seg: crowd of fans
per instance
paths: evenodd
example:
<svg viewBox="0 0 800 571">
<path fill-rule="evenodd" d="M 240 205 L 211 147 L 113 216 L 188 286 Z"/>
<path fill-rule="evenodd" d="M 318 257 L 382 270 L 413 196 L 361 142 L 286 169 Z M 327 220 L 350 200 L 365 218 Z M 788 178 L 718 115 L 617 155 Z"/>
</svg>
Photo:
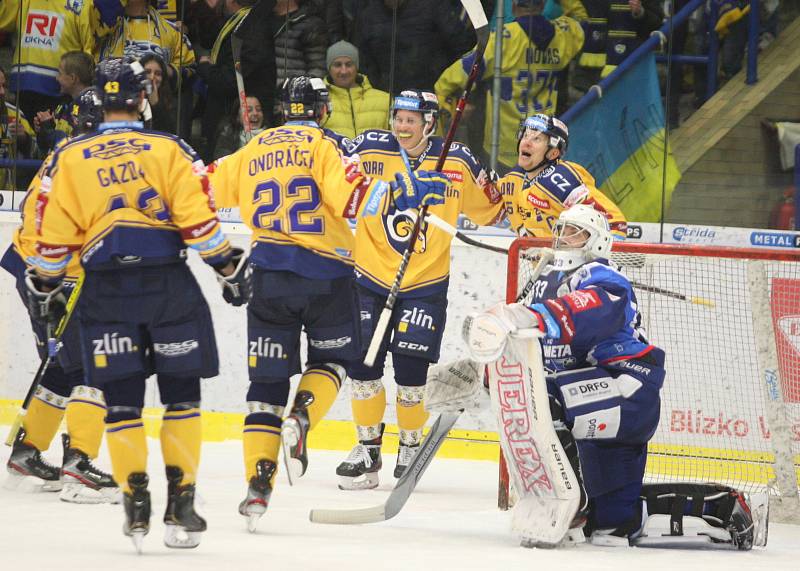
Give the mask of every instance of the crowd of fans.
<svg viewBox="0 0 800 571">
<path fill-rule="evenodd" d="M 94 64 L 104 58 L 128 55 L 141 60 L 154 86 L 149 97 L 153 128 L 182 135 L 209 161 L 235 150 L 245 142 L 236 76 L 239 69 L 247 96 L 246 116 L 253 132 L 280 124 L 276 96 L 284 79 L 300 75 L 322 76 L 332 92 L 333 111 L 324 126 L 351 138 L 367 128 L 388 128 L 390 96 L 407 87 L 437 92 L 444 110 L 455 101 L 465 81 L 476 36 L 458 0 L 4 0 L 0 6 L 0 45 L 8 68 L 0 68 L 0 158 L 42 158 L 70 131 L 69 109 L 81 90 L 92 82 Z M 513 164 L 513 135 L 520 120 L 532 112 L 563 113 L 574 98 L 612 70 L 664 22 L 666 12 L 662 0 L 513 0 L 505 25 L 500 87 L 500 170 Z M 721 76 L 730 77 L 741 68 L 746 36 L 747 3 L 741 0 L 720 0 L 717 30 L 722 38 Z M 492 33 L 480 85 L 473 98 L 468 137 L 470 146 L 488 156 L 490 144 L 494 38 Z M 691 43 L 703 53 L 708 26 L 701 21 L 674 34 L 674 53 L 684 52 Z M 678 126 L 681 85 L 693 76 L 676 64 L 669 79 L 678 83 L 667 109 L 671 127 Z M 777 35 L 775 16 L 778 0 L 762 2 L 762 44 Z M 703 100 L 702 69 L 694 81 L 698 106 Z M 491 17 L 496 1 L 483 0 L 485 11 Z M 234 37 L 241 46 L 235 63 Z M 688 0 L 676 0 L 674 7 L 679 10 Z"/>
</svg>

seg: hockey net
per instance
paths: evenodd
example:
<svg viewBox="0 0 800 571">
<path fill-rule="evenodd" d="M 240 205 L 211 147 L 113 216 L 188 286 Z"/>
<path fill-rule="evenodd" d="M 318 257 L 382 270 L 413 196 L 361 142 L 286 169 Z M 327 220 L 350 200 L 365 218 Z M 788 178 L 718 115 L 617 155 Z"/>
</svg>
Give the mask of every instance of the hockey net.
<svg viewBox="0 0 800 571">
<path fill-rule="evenodd" d="M 768 491 L 774 496 L 796 500 L 800 460 L 800 253 L 739 248 L 615 243 L 612 258 L 632 281 L 649 341 L 665 350 L 667 377 L 663 387 L 660 425 L 648 448 L 646 482 L 682 481 L 723 483 L 750 492 Z M 536 263 L 539 248 L 549 246 L 549 241 L 522 237 L 511 246 L 508 265 L 507 302 L 514 302 L 525 291 Z M 513 502 L 513 491 L 509 492 L 507 473 L 501 456 L 499 506 L 505 509 Z"/>
</svg>

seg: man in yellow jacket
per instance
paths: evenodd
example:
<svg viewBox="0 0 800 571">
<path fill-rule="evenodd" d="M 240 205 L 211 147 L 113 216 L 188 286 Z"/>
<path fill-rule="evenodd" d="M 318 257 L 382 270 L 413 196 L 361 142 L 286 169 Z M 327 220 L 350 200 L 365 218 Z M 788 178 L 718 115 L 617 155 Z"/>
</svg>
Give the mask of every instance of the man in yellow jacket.
<svg viewBox="0 0 800 571">
<path fill-rule="evenodd" d="M 388 93 L 372 87 L 366 75 L 358 73 L 359 63 L 359 51 L 354 45 L 342 40 L 330 46 L 327 51 L 326 63 L 329 74 L 323 79 L 328 87 L 333 109 L 322 126 L 348 138 L 354 138 L 367 129 L 387 129 L 389 122 L 390 97 Z"/>
<path fill-rule="evenodd" d="M 504 173 L 515 164 L 517 158 L 515 134 L 520 121 L 530 114 L 537 113 L 555 114 L 558 91 L 557 73 L 565 68 L 582 47 L 585 35 L 579 23 L 570 17 L 560 17 L 550 22 L 542 13 L 544 3 L 540 0 L 515 0 L 514 11 L 515 20 L 503 26 L 503 53 L 501 70 L 500 105 L 500 145 L 499 154 L 500 168 Z M 440 101 L 460 95 L 475 56 L 473 51 L 454 63 L 443 72 L 436 83 L 435 89 Z M 492 128 L 491 111 L 495 95 L 490 89 L 487 98 L 487 108 L 483 147 L 487 157 L 490 153 Z M 484 55 L 481 78 L 491 86 L 494 69 L 494 49 L 488 49 Z M 491 33 L 488 44 L 493 47 L 495 34 Z"/>
</svg>

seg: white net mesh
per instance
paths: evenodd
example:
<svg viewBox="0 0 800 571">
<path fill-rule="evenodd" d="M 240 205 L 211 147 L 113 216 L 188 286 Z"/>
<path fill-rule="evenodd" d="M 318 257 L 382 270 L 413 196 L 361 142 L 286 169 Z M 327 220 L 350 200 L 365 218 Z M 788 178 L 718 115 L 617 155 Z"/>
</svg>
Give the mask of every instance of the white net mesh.
<svg viewBox="0 0 800 571">
<path fill-rule="evenodd" d="M 775 494 L 797 484 L 800 447 L 800 255 L 769 256 L 748 250 L 722 249 L 687 252 L 687 248 L 625 244 L 616 246 L 612 258 L 632 281 L 650 342 L 666 350 L 667 377 L 662 393 L 661 425 L 650 444 L 647 471 L 648 481 L 661 482 L 671 480 L 724 483 L 748 491 L 771 489 Z M 522 247 L 518 259 L 517 281 L 509 280 L 509 302 L 525 289 L 535 264 L 537 247 Z"/>
</svg>

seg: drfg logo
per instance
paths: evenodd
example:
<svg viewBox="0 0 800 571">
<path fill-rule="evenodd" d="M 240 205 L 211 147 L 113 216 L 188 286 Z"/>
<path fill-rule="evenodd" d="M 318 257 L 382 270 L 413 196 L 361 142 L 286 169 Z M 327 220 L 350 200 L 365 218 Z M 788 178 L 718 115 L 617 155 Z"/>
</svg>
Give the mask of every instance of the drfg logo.
<svg viewBox="0 0 800 571">
<path fill-rule="evenodd" d="M 398 325 L 398 332 L 406 332 L 410 324 L 415 325 L 430 330 L 435 330 L 434 321 L 432 316 L 426 313 L 424 309 L 414 308 L 410 310 L 406 309 L 402 310 L 402 316 Z"/>
<path fill-rule="evenodd" d="M 63 21 L 59 14 L 54 12 L 38 10 L 33 10 L 28 12 L 27 19 L 25 25 L 25 33 L 22 40 L 23 45 L 27 47 L 54 51 L 59 50 L 61 36 L 63 28 Z"/>
<path fill-rule="evenodd" d="M 272 341 L 270 337 L 263 338 L 259 336 L 256 340 L 251 340 L 249 343 L 248 363 L 250 368 L 255 368 L 259 357 L 273 359 L 286 359 L 288 358 L 281 343 Z"/>
<path fill-rule="evenodd" d="M 124 336 L 120 336 L 115 332 L 110 334 L 106 333 L 101 339 L 92 339 L 93 349 L 94 364 L 96 368 L 105 368 L 107 365 L 107 356 L 112 355 L 134 353 L 138 351 L 138 346 L 135 345 L 130 337 Z"/>
</svg>

